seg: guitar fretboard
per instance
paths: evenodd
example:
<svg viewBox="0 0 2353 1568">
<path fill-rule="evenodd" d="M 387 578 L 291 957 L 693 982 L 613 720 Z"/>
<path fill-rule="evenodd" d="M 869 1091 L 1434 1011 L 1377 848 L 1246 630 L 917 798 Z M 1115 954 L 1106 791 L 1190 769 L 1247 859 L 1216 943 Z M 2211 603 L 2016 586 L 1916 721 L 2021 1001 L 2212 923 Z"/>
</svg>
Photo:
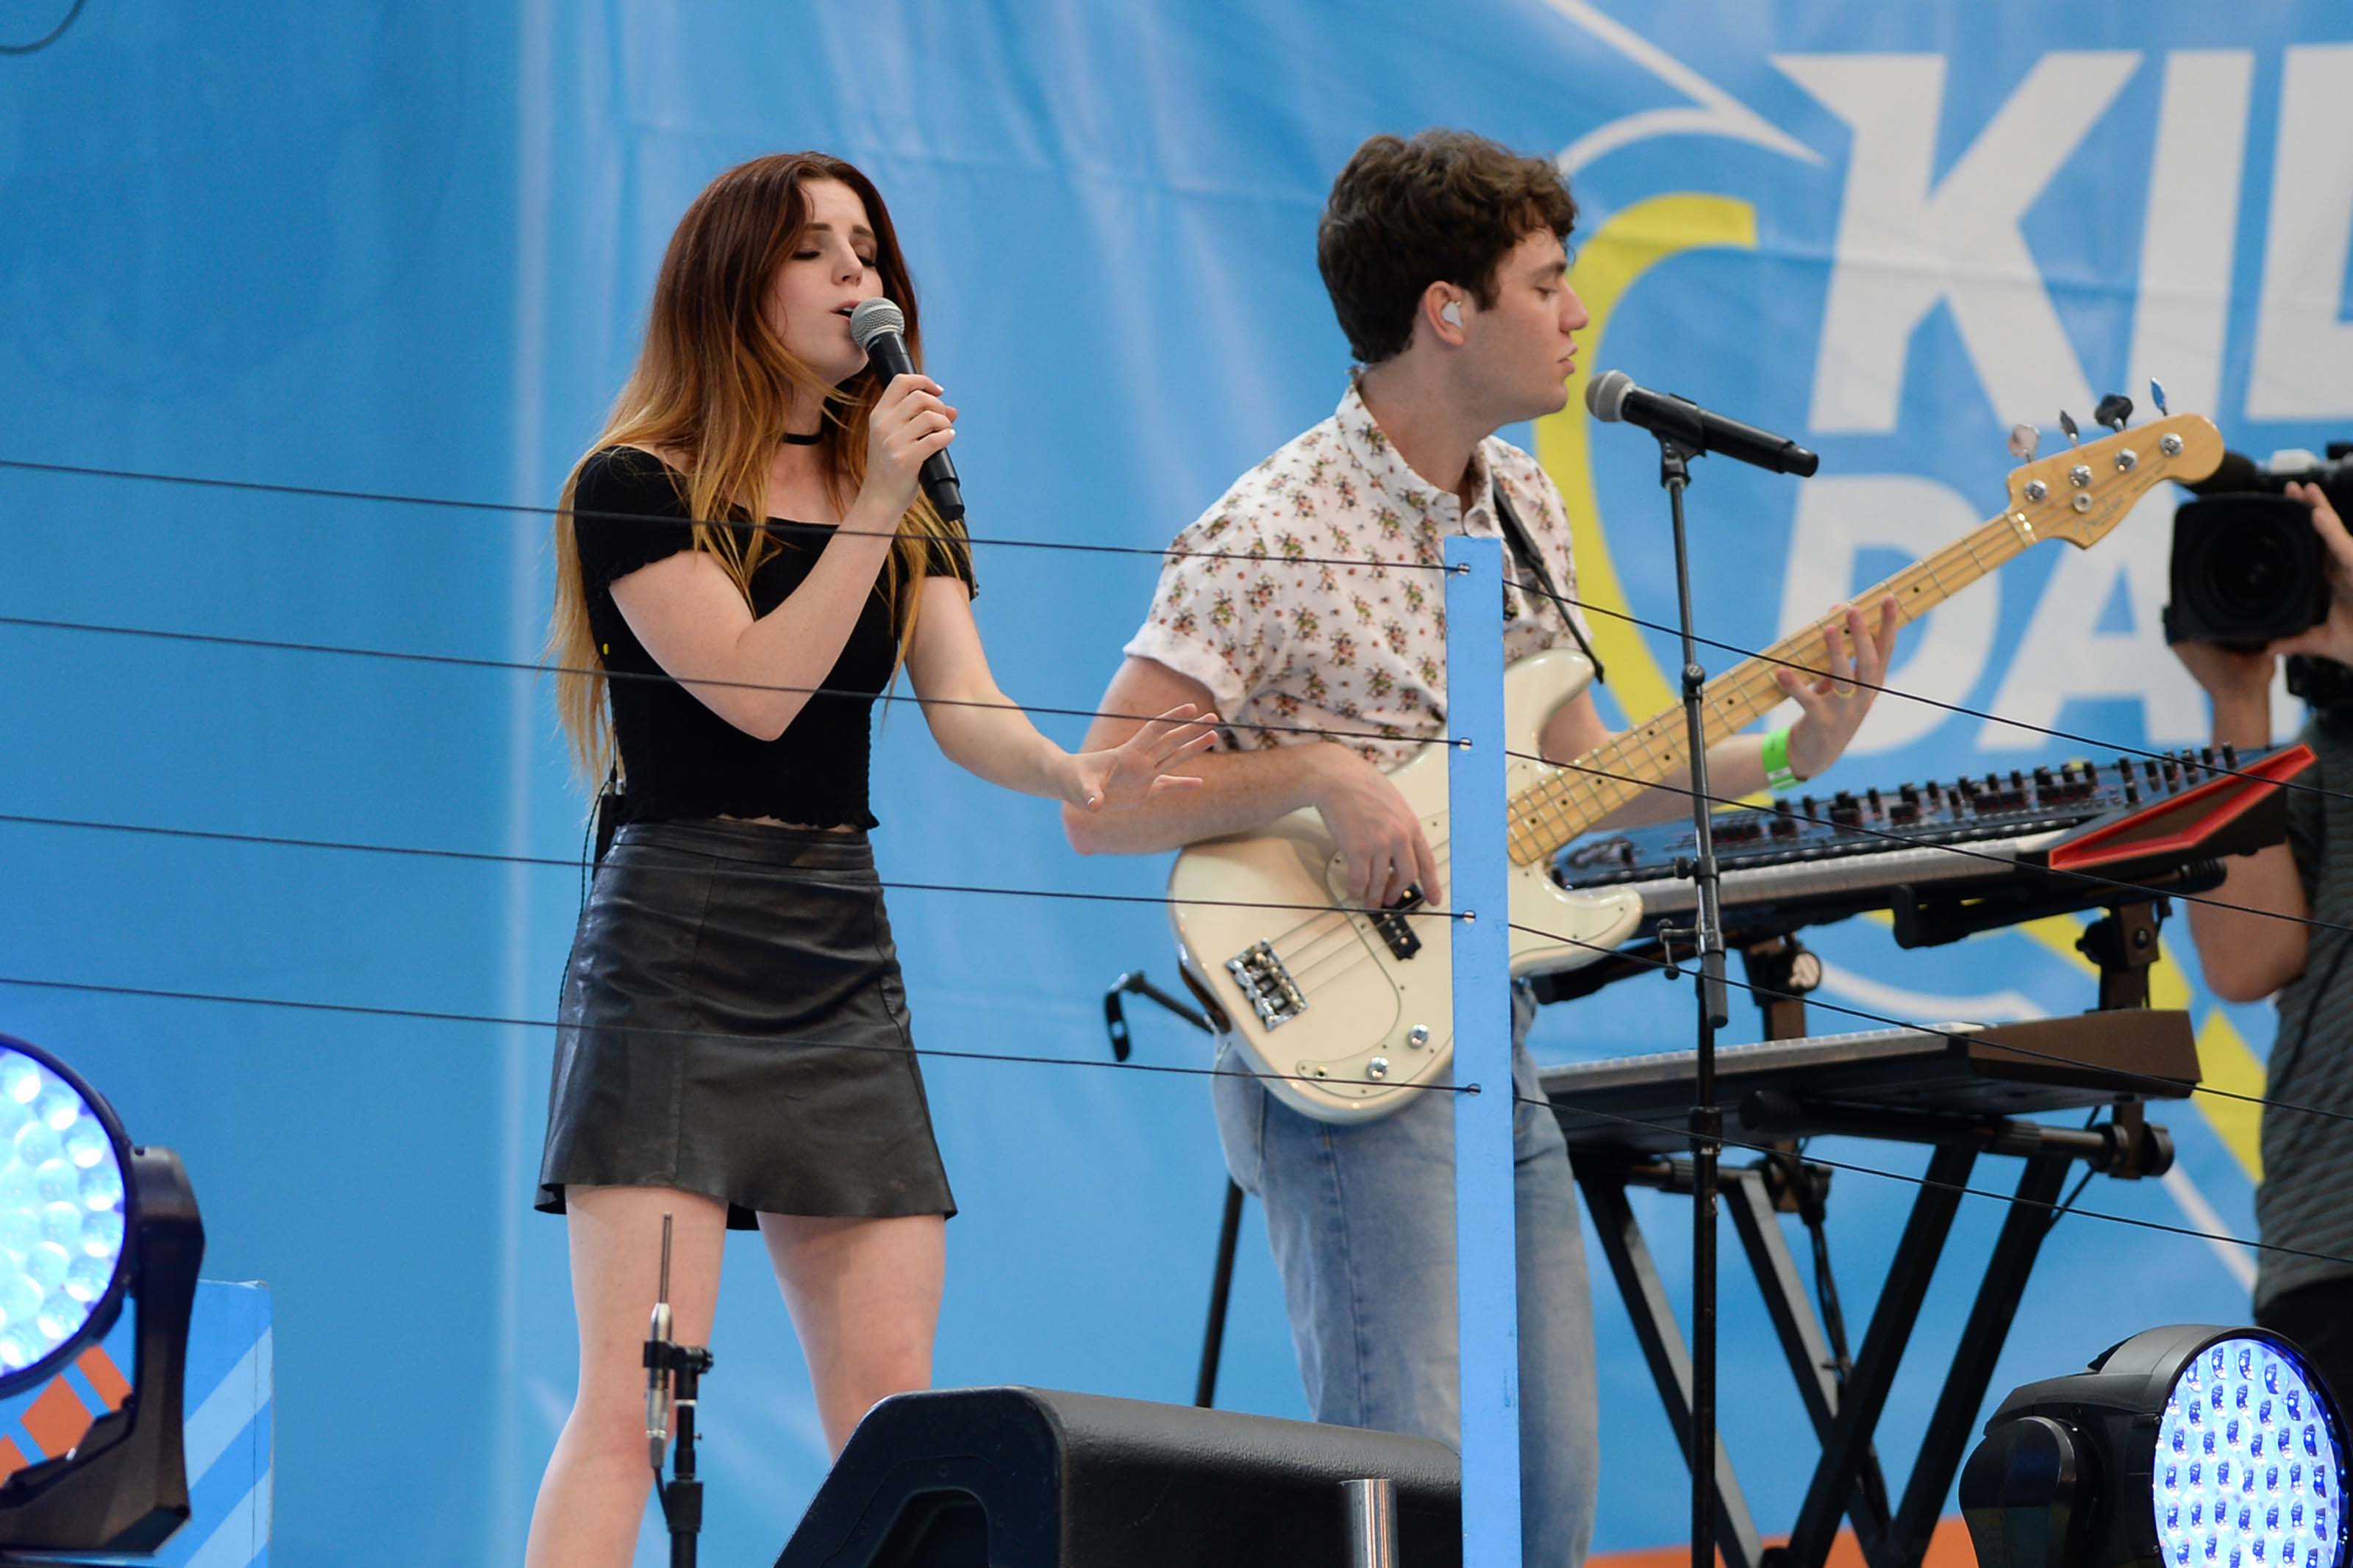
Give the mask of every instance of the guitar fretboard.
<svg viewBox="0 0 2353 1568">
<path fill-rule="evenodd" d="M 1678 707 L 1652 716 L 1515 796 L 1509 802 L 1511 854 L 1516 863 L 1528 866 L 1547 858 L 1612 813 L 1673 775 L 1687 763 L 1687 721 Z M 2004 513 L 1854 598 L 1864 609 L 1866 625 L 1876 625 L 1879 603 L 1889 595 L 1896 598 L 1899 624 L 1909 624 L 2025 551 L 2036 539 L 2022 515 Z M 1822 634 L 1833 618 L 1826 616 L 1707 683 L 1703 692 L 1704 744 L 1711 746 L 1745 728 L 1786 698 L 1773 673 L 1785 665 L 1808 679 L 1824 675 Z"/>
</svg>

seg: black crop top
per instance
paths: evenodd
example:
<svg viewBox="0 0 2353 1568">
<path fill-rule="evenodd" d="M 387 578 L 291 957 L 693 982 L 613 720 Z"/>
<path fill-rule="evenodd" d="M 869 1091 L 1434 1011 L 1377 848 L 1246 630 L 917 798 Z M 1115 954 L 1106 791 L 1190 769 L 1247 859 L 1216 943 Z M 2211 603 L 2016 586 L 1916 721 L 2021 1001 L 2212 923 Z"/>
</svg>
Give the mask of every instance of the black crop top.
<svg viewBox="0 0 2353 1568">
<path fill-rule="evenodd" d="M 670 681 L 633 633 L 613 600 L 610 584 L 644 566 L 694 546 L 681 479 L 659 458 L 633 447 L 615 447 L 596 452 L 582 468 L 574 495 L 575 527 L 590 627 L 607 673 L 610 708 L 626 784 L 623 821 L 764 816 L 811 826 L 875 826 L 868 795 L 871 708 L 897 663 L 896 623 L 881 576 L 830 673 L 777 740 L 763 741 L 729 723 L 686 689 Z M 754 616 L 769 614 L 804 581 L 830 535 L 807 524 L 767 528 L 776 545 L 752 575 L 751 600 Z M 933 543 L 928 572 L 975 583 L 968 549 L 960 540 Z"/>
</svg>

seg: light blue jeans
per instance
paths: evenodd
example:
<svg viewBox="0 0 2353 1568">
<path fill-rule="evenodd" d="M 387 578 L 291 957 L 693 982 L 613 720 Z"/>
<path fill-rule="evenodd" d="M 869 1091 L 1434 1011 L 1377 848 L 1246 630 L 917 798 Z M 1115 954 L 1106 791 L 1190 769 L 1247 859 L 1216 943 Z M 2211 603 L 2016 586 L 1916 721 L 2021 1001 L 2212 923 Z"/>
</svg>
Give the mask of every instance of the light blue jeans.
<svg viewBox="0 0 2353 1568">
<path fill-rule="evenodd" d="M 1459 1447 L 1458 1310 L 1452 1167 L 1454 1095 L 1430 1092 L 1379 1121 L 1346 1127 L 1314 1120 L 1281 1103 L 1258 1080 L 1237 1072 L 1213 1079 L 1219 1135 L 1234 1181 L 1261 1199 L 1309 1405 L 1316 1420 L 1436 1438 Z M 1544 1100 L 1525 1041 L 1535 1007 L 1522 986 L 1514 991 L 1514 1121 L 1524 1552 L 1529 1568 L 1576 1568 L 1589 1543 L 1597 1489 L 1598 1442 L 1590 1303 L 1578 1212 L 1565 1142 Z M 1219 1066 L 1238 1068 L 1239 1059 L 1221 1049 Z"/>
</svg>

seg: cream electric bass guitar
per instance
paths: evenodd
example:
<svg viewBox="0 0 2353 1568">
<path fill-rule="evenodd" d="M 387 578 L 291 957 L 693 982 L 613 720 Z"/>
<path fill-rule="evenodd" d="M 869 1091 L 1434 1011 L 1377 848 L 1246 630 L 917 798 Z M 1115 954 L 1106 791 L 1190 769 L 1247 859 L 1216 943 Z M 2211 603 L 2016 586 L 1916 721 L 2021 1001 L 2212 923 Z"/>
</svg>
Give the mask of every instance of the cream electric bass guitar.
<svg viewBox="0 0 2353 1568">
<path fill-rule="evenodd" d="M 1451 1058 L 1451 919 L 1409 898 L 1397 908 L 1371 912 L 1345 903 L 1345 866 L 1319 814 L 1309 807 L 1254 833 L 1200 842 L 1181 853 L 1171 875 L 1172 922 L 1191 985 L 1273 1093 L 1306 1114 L 1340 1123 L 1373 1120 L 1395 1110 L 1443 1073 Z M 1632 932 L 1641 906 L 1631 892 L 1564 890 L 1548 873 L 1561 847 L 1683 766 L 1688 728 L 1679 707 L 1625 731 L 1566 770 L 1514 758 L 1508 771 L 1511 968 L 1515 976 L 1573 969 L 1596 961 Z M 1867 606 L 1892 594 L 1906 624 L 2044 539 L 2087 547 L 2107 535 L 2143 494 L 2163 479 L 2193 480 L 2213 472 L 2223 448 L 2207 419 L 2185 414 L 2121 432 L 2018 468 L 2009 478 L 2010 506 L 1968 535 L 1855 599 Z M 1772 673 L 1783 662 L 1808 668 L 1820 659 L 1822 623 L 1817 622 L 1709 682 L 1704 692 L 1707 744 L 1735 734 L 1784 700 Z M 1524 757 L 1538 754 L 1538 736 L 1554 713 L 1586 688 L 1591 666 L 1577 654 L 1555 649 L 1515 663 L 1505 674 L 1506 747 Z M 1446 748 L 1430 744 L 1388 774 L 1419 817 L 1441 868 L 1449 860 Z"/>
</svg>

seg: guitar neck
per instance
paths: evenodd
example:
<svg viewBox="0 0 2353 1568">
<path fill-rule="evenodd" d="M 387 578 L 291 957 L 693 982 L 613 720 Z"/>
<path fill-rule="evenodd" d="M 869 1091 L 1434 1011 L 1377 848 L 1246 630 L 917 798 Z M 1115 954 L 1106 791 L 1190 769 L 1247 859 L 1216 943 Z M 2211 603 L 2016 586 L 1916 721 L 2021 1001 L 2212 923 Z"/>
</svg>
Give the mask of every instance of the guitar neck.
<svg viewBox="0 0 2353 1568">
<path fill-rule="evenodd" d="M 1509 803 L 1511 852 L 1514 861 L 1526 866 L 1546 858 L 1620 807 L 1676 773 L 1687 764 L 1687 721 L 1680 707 L 1652 716 L 1521 793 Z M 2022 552 L 2036 538 L 2021 520 L 2006 512 L 1856 597 L 1854 603 L 1870 607 L 1891 595 L 1897 601 L 1899 624 L 1909 624 Z M 1808 678 L 1823 675 L 1823 630 L 1835 620 L 1826 616 L 1707 683 L 1703 691 L 1704 743 L 1710 746 L 1739 731 L 1786 698 L 1773 676 L 1784 665 Z"/>
</svg>

